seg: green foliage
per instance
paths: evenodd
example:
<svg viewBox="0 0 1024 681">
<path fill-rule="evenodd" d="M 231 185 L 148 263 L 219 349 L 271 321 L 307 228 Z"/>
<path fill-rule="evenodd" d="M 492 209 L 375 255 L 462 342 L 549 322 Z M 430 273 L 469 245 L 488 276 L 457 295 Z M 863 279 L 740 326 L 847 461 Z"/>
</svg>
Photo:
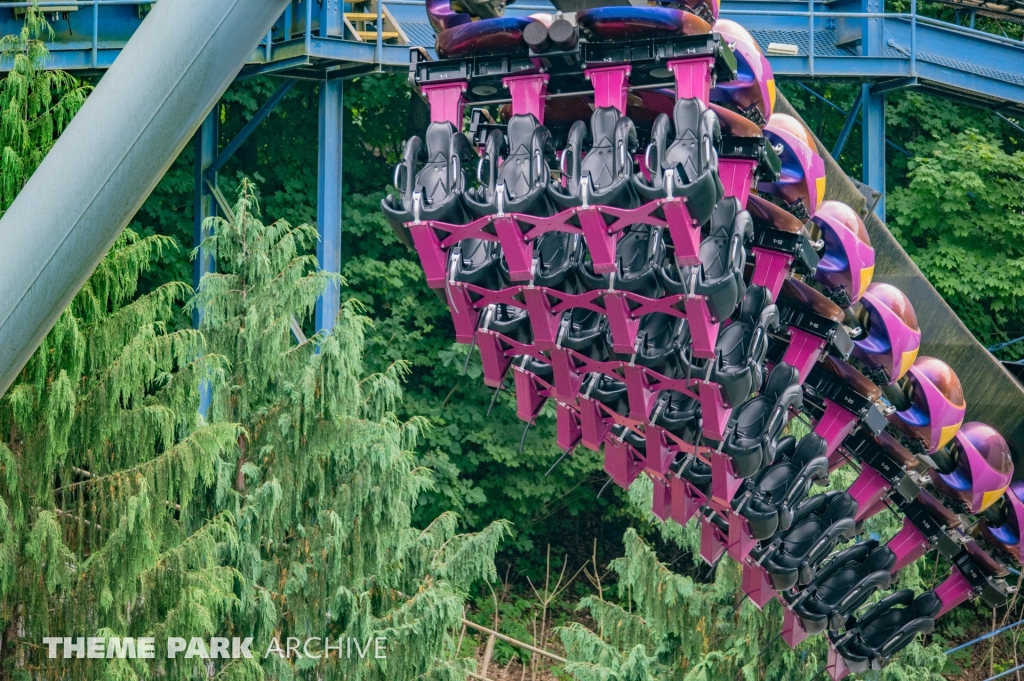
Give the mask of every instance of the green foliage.
<svg viewBox="0 0 1024 681">
<path fill-rule="evenodd" d="M 32 665 L 38 679 L 96 679 L 97 663 L 62 666 L 59 660 L 48 660 L 38 642 L 53 632 L 94 632 L 105 628 L 120 636 L 158 635 L 184 609 L 224 613 L 235 604 L 233 569 L 220 563 L 222 547 L 238 542 L 236 530 L 225 518 L 195 512 L 196 489 L 212 484 L 217 460 L 233 446 L 238 428 L 229 424 L 203 424 L 197 419 L 199 378 L 221 368 L 220 357 L 203 356 L 203 337 L 191 330 L 168 332 L 166 323 L 189 290 L 171 283 L 138 297 L 136 280 L 169 241 L 161 236 L 141 239 L 129 230 L 122 235 L 0 402 L 0 457 L 4 483 L 0 492 L 0 619 L 5 643 L 0 662 L 8 675 Z M 196 627 L 182 625 L 178 635 L 190 635 Z M 137 678 L 128 667 L 121 678 Z"/>
<path fill-rule="evenodd" d="M 357 301 L 345 303 L 332 332 L 320 332 L 296 345 L 291 332 L 292 321 L 311 317 L 317 298 L 336 277 L 321 270 L 309 252 L 316 240 L 315 228 L 284 222 L 262 223 L 252 185 L 243 180 L 232 218 L 211 220 L 212 235 L 203 245 L 217 262 L 217 273 L 205 275 L 192 305 L 203 310 L 201 329 L 207 333 L 210 351 L 224 355 L 229 366 L 213 393 L 211 421 L 239 423 L 236 447 L 221 474 L 227 476 L 208 502 L 213 510 L 221 503 L 237 517 L 239 543 L 231 562 L 250 586 L 242 594 L 246 633 L 265 646 L 272 636 L 387 637 L 388 657 L 371 661 L 287 661 L 264 666 L 268 672 L 290 665 L 303 678 L 410 679 L 422 676 L 451 677 L 460 671 L 448 633 L 461 619 L 465 594 L 476 579 L 496 579 L 493 554 L 508 529 L 506 522 L 491 523 L 476 534 L 457 534 L 457 517 L 444 513 L 420 531 L 410 524 L 416 499 L 431 482 L 425 470 L 417 467 L 410 452 L 427 423 L 417 416 L 401 422 L 395 413 L 409 367 L 399 359 L 373 374 L 363 368 L 364 339 L 371 326 Z"/>
<path fill-rule="evenodd" d="M 10 62 L 10 71 L 0 82 L 0 217 L 4 213 L 22 187 L 85 100 L 89 88 L 70 75 L 60 71 L 48 71 L 43 68 L 48 53 L 44 41 L 53 34 L 38 8 L 31 7 L 27 9 L 25 24 L 19 34 L 0 37 L 0 62 Z"/>
<path fill-rule="evenodd" d="M 891 189 L 889 203 L 891 214 L 890 227 L 929 279 L 972 331 L 988 345 L 1024 334 L 1021 318 L 1024 305 L 1024 194 L 1019 181 L 1024 174 L 1024 152 L 1007 153 L 995 138 L 973 129 L 916 146 L 918 154 L 909 165 L 909 184 Z"/>
</svg>

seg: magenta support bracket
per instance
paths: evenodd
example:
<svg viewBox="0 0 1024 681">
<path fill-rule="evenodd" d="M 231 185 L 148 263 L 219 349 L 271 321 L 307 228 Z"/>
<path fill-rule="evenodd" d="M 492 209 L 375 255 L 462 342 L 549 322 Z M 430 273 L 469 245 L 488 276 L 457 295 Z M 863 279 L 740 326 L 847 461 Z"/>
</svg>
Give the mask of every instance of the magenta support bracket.
<svg viewBox="0 0 1024 681">
<path fill-rule="evenodd" d="M 456 342 L 467 344 L 472 342 L 478 328 L 480 312 L 466 287 L 457 284 L 445 286 L 445 291 L 449 304 L 449 308 L 455 330 Z"/>
<path fill-rule="evenodd" d="M 421 91 L 427 98 L 431 111 L 431 122 L 450 122 L 458 130 L 462 129 L 464 110 L 464 103 L 463 94 L 468 86 L 464 80 L 445 83 L 427 84 L 420 86 Z"/>
<path fill-rule="evenodd" d="M 716 451 L 711 454 L 712 482 L 712 494 L 710 505 L 712 509 L 721 513 L 729 513 L 731 509 L 731 503 L 743 480 L 735 476 L 729 455 Z"/>
<path fill-rule="evenodd" d="M 672 487 L 662 476 L 650 475 L 652 482 L 653 489 L 652 496 L 652 511 L 656 517 L 663 521 L 667 520 L 671 516 L 672 496 Z"/>
<path fill-rule="evenodd" d="M 485 385 L 494 388 L 500 388 L 512 359 L 503 351 L 500 334 L 490 331 L 481 330 L 476 332 L 477 344 L 480 352 Z"/>
<path fill-rule="evenodd" d="M 858 509 L 854 519 L 857 523 L 873 516 L 884 508 L 884 501 L 891 487 L 883 476 L 870 466 L 865 465 L 858 477 L 848 490 L 849 495 L 858 503 Z"/>
<path fill-rule="evenodd" d="M 700 547 L 700 556 L 706 563 L 713 566 L 719 561 L 726 551 L 728 547 L 728 537 L 723 535 L 720 531 L 713 523 L 702 517 L 700 520 L 701 534 Z"/>
<path fill-rule="evenodd" d="M 767 573 L 760 565 L 753 564 L 748 560 L 743 563 L 742 588 L 744 593 L 758 609 L 762 610 L 770 601 L 777 597 L 777 593 L 771 583 Z"/>
<path fill-rule="evenodd" d="M 584 378 L 576 369 L 568 350 L 557 348 L 550 351 L 551 363 L 554 376 L 554 396 L 561 402 L 574 403 L 582 385 Z"/>
<path fill-rule="evenodd" d="M 421 265 L 424 270 L 428 287 L 436 289 L 445 288 L 447 281 L 447 254 L 441 239 L 429 222 L 412 222 L 407 224 L 419 257 Z"/>
<path fill-rule="evenodd" d="M 934 590 L 941 602 L 941 607 L 935 618 L 937 619 L 947 612 L 968 600 L 973 596 L 974 590 L 970 583 L 958 568 L 954 566 L 949 577 Z"/>
<path fill-rule="evenodd" d="M 728 552 L 729 556 L 740 563 L 747 558 L 757 542 L 754 538 L 750 530 L 748 520 L 742 516 L 734 513 L 729 519 Z"/>
<path fill-rule="evenodd" d="M 602 411 L 598 402 L 588 397 L 580 396 L 578 400 L 582 435 L 581 441 L 584 446 L 594 451 L 600 451 L 602 445 L 610 431 L 614 423 L 613 419 L 606 418 Z"/>
<path fill-rule="evenodd" d="M 533 243 L 524 233 L 514 214 L 505 215 L 500 214 L 491 217 L 495 233 L 502 246 L 504 255 L 509 269 L 509 276 L 514 281 L 528 281 L 533 278 Z"/>
<path fill-rule="evenodd" d="M 537 416 L 551 392 L 551 386 L 532 373 L 517 366 L 513 366 L 515 388 L 518 418 L 528 423 L 533 421 Z"/>
<path fill-rule="evenodd" d="M 656 474 L 662 476 L 667 475 L 670 467 L 679 451 L 679 447 L 674 447 L 665 430 L 658 426 L 648 424 L 645 429 L 647 468 Z"/>
<path fill-rule="evenodd" d="M 858 421 L 858 416 L 829 399 L 825 398 L 825 412 L 815 427 L 814 432 L 826 441 L 830 464 L 830 470 L 832 470 L 832 455 L 838 452 L 839 447 L 845 439 L 852 432 Z"/>
<path fill-rule="evenodd" d="M 573 450 L 581 440 L 582 436 L 579 414 L 573 407 L 568 404 L 558 401 L 556 407 L 557 444 L 565 453 Z"/>
<path fill-rule="evenodd" d="M 543 125 L 544 119 L 546 89 L 549 78 L 549 74 L 531 74 L 526 75 L 507 77 L 502 80 L 504 86 L 509 89 L 512 100 L 512 115 L 530 114 L 534 116 L 539 124 Z"/>
<path fill-rule="evenodd" d="M 545 289 L 532 287 L 523 288 L 523 297 L 528 314 L 536 346 L 541 350 L 551 350 L 555 348 L 562 314 L 554 311 L 553 307 Z"/>
<path fill-rule="evenodd" d="M 789 327 L 790 341 L 782 361 L 797 369 L 800 383 L 804 382 L 812 369 L 819 359 L 827 343 L 825 339 L 794 327 Z"/>
<path fill-rule="evenodd" d="M 718 384 L 702 380 L 699 384 L 699 397 L 701 408 L 704 435 L 718 441 L 724 440 L 729 420 L 731 416 L 732 408 L 726 405 L 725 397 L 722 388 Z"/>
<path fill-rule="evenodd" d="M 721 320 L 715 320 L 712 316 L 708 307 L 706 297 L 699 296 L 688 296 L 685 300 L 686 315 L 690 331 L 694 357 L 713 360 L 716 356 L 716 344 Z"/>
<path fill-rule="evenodd" d="M 684 527 L 690 520 L 706 502 L 706 497 L 688 481 L 673 475 L 670 479 L 671 489 L 671 518 Z"/>
<path fill-rule="evenodd" d="M 849 675 L 850 672 L 842 655 L 830 645 L 829 647 L 826 667 L 826 671 L 834 681 L 839 681 Z"/>
<path fill-rule="evenodd" d="M 759 161 L 750 159 L 719 157 L 719 176 L 723 184 L 725 197 L 735 197 L 739 202 L 742 209 L 746 209 L 747 202 L 750 192 L 754 185 L 755 172 Z"/>
<path fill-rule="evenodd" d="M 754 253 L 755 265 L 751 283 L 768 288 L 771 293 L 773 302 L 777 299 L 781 286 L 790 273 L 790 268 L 794 260 L 792 255 L 755 246 L 751 249 Z"/>
<path fill-rule="evenodd" d="M 632 314 L 628 300 L 622 292 L 609 291 L 605 293 L 602 299 L 612 336 L 612 345 L 615 352 L 626 354 L 636 352 L 636 340 L 641 319 Z"/>
<path fill-rule="evenodd" d="M 801 620 L 788 606 L 784 611 L 782 630 L 782 638 L 792 650 L 809 636 L 804 627 Z"/>
<path fill-rule="evenodd" d="M 631 65 L 619 64 L 621 65 L 585 69 L 584 74 L 586 79 L 590 81 L 594 89 L 596 107 L 615 107 L 622 115 L 626 114 L 628 87 L 628 78 L 631 72 Z"/>
<path fill-rule="evenodd" d="M 627 387 L 627 393 L 630 409 L 630 417 L 642 421 L 646 422 L 650 414 L 657 396 L 657 391 L 651 389 L 650 382 L 644 368 L 633 364 L 627 364 L 623 370 L 623 380 Z"/>
<path fill-rule="evenodd" d="M 616 437 L 606 438 L 604 450 L 604 469 L 616 484 L 626 490 L 643 470 L 646 464 L 643 458 L 632 446 Z"/>
<path fill-rule="evenodd" d="M 667 66 L 674 74 L 676 86 L 676 99 L 699 98 L 707 106 L 709 102 L 709 96 L 712 83 L 712 77 L 714 65 L 714 59 L 710 57 L 693 58 L 677 60 L 667 62 Z"/>
<path fill-rule="evenodd" d="M 931 546 L 928 540 L 912 523 L 909 519 L 905 518 L 902 529 L 887 544 L 896 556 L 896 561 L 891 570 L 891 574 L 895 574 L 900 570 L 927 553 Z"/>
</svg>

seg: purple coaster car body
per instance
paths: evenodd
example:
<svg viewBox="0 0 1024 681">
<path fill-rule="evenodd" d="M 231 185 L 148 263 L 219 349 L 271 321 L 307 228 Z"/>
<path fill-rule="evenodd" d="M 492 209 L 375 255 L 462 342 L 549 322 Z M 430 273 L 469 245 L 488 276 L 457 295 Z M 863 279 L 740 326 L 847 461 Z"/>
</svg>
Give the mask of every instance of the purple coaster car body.
<svg viewBox="0 0 1024 681">
<path fill-rule="evenodd" d="M 710 24 L 694 14 L 672 7 L 651 7 L 610 6 L 587 9 L 577 15 L 577 24 L 596 40 L 627 40 L 633 38 L 665 37 L 675 35 L 703 35 L 711 32 Z"/>
<path fill-rule="evenodd" d="M 443 31 L 437 36 L 436 47 L 438 55 L 443 58 L 472 54 L 490 54 L 510 51 L 519 47 L 526 48 L 523 39 L 523 31 L 533 20 L 525 18 L 503 17 L 461 24 Z"/>
<path fill-rule="evenodd" d="M 962 501 L 970 513 L 977 514 L 994 504 L 1004 494 L 1012 479 L 1014 468 L 1009 447 L 1003 437 L 992 427 L 980 422 L 970 422 L 961 427 L 950 446 L 957 463 L 956 468 L 948 473 L 937 472 L 934 478 L 934 485 L 948 496 Z"/>
<path fill-rule="evenodd" d="M 909 370 L 907 379 L 912 387 L 911 407 L 906 410 L 895 412 L 889 416 L 889 421 L 912 440 L 920 442 L 928 452 L 934 452 L 947 444 L 958 432 L 966 411 L 966 407 L 961 384 L 957 376 L 949 366 L 940 360 L 930 357 L 919 357 Z"/>
<path fill-rule="evenodd" d="M 782 145 L 780 179 L 775 182 L 760 182 L 757 186 L 758 190 L 782 200 L 790 211 L 802 219 L 810 218 L 815 214 L 824 196 L 826 183 L 824 161 L 816 151 L 810 134 L 796 119 L 784 114 L 775 114 L 771 122 L 764 128 L 765 136 L 772 145 Z"/>
<path fill-rule="evenodd" d="M 1024 524 L 1024 479 L 1011 484 L 1000 502 L 1003 511 L 1001 520 L 997 522 L 986 518 L 980 524 L 983 536 L 991 543 L 1015 558 L 1020 563 L 1024 564 L 1024 551 L 1021 546 L 1020 535 L 1021 528 Z"/>
<path fill-rule="evenodd" d="M 867 336 L 854 342 L 853 356 L 870 368 L 882 370 L 892 384 L 904 376 L 916 360 L 921 343 L 921 334 L 914 309 L 904 293 L 892 285 L 880 283 L 874 283 L 868 286 L 860 301 L 867 317 L 862 321 L 867 329 Z"/>
<path fill-rule="evenodd" d="M 714 24 L 713 31 L 720 34 L 727 41 L 737 60 L 737 78 L 731 81 L 718 83 L 712 91 L 711 100 L 717 103 L 730 105 L 763 127 L 770 122 L 777 93 L 771 66 L 754 39 L 742 26 L 730 20 L 720 19 Z"/>
<path fill-rule="evenodd" d="M 822 203 L 812 218 L 821 231 L 825 245 L 825 251 L 818 265 L 814 279 L 830 289 L 842 289 L 849 299 L 850 304 L 857 303 L 871 282 L 874 270 L 875 254 L 863 222 L 853 209 L 841 202 L 829 200 Z"/>
</svg>

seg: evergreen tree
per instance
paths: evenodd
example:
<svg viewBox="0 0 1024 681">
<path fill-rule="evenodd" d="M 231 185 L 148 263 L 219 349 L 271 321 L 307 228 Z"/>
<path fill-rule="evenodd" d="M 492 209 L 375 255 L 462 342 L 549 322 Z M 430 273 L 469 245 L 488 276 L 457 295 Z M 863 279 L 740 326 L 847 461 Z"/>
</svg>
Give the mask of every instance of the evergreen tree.
<svg viewBox="0 0 1024 681">
<path fill-rule="evenodd" d="M 456 534 L 456 516 L 446 512 L 420 531 L 409 524 L 417 496 L 431 483 L 427 470 L 415 467 L 411 451 L 425 422 L 417 417 L 401 423 L 395 415 L 408 365 L 397 360 L 380 373 L 363 372 L 363 351 L 368 322 L 355 302 L 344 304 L 332 332 L 322 332 L 295 343 L 292 321 L 309 319 L 319 296 L 335 276 L 320 270 L 309 252 L 317 240 L 316 228 L 279 221 L 262 224 L 253 185 L 243 180 L 232 218 L 212 220 L 212 235 L 204 244 L 217 263 L 217 273 L 205 275 L 193 304 L 200 309 L 211 351 L 225 357 L 230 366 L 213 398 L 211 421 L 241 424 L 232 459 L 218 471 L 219 482 L 206 498 L 210 515 L 228 509 L 237 520 L 239 542 L 230 559 L 252 590 L 241 593 L 246 625 L 239 628 L 265 645 L 269 637 L 387 639 L 386 659 L 264 660 L 266 670 L 286 676 L 289 665 L 308 679 L 358 679 L 465 678 L 447 633 L 461 621 L 465 593 L 475 579 L 495 579 L 493 557 L 507 524 L 495 523 L 472 535 Z"/>
<path fill-rule="evenodd" d="M 197 331 L 167 332 L 166 323 L 189 290 L 172 282 L 140 298 L 135 296 L 138 278 L 169 240 L 159 237 L 140 239 L 128 230 L 121 236 L 0 402 L 0 624 L 4 631 L 0 667 L 6 678 L 100 679 L 102 661 L 49 659 L 42 643 L 46 636 L 161 636 L 169 626 L 184 636 L 205 634 L 196 624 L 198 615 L 214 618 L 235 603 L 235 571 L 221 563 L 224 546 L 237 545 L 237 531 L 228 513 L 205 517 L 193 501 L 195 490 L 215 484 L 216 461 L 233 447 L 238 427 L 232 424 L 201 424 L 198 419 L 198 381 L 221 364 L 216 356 L 201 358 L 203 340 Z M 111 661 L 107 672 L 113 679 L 146 675 L 128 660 Z"/>
<path fill-rule="evenodd" d="M 0 62 L 10 63 L 10 70 L 0 82 L 0 217 L 2 215 L 68 123 L 85 101 L 89 88 L 64 71 L 45 71 L 44 64 L 48 54 L 43 41 L 53 34 L 38 8 L 27 9 L 25 22 L 19 34 L 0 37 Z"/>
</svg>

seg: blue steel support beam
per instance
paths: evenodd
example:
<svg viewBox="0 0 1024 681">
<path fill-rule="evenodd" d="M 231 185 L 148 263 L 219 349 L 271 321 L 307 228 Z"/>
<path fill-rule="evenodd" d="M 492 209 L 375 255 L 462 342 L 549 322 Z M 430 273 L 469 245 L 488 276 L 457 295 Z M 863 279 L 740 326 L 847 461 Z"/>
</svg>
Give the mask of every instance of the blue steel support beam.
<svg viewBox="0 0 1024 681">
<path fill-rule="evenodd" d="M 218 107 L 215 107 L 203 122 L 195 134 L 193 143 L 195 159 L 194 166 L 194 246 L 199 247 L 207 234 L 203 222 L 216 214 L 216 203 L 212 192 L 207 184 L 207 178 L 216 183 L 216 171 L 208 172 L 217 154 L 218 116 Z M 202 276 L 208 272 L 213 271 L 213 261 L 202 248 L 194 262 L 193 282 L 194 288 L 198 290 Z M 193 326 L 198 327 L 202 318 L 202 311 L 197 309 L 193 314 Z"/>
<path fill-rule="evenodd" d="M 342 205 L 343 80 L 338 79 L 321 82 L 319 110 L 318 197 L 317 224 L 320 238 L 317 251 L 320 267 L 327 272 L 341 273 Z M 337 283 L 332 283 L 317 303 L 315 315 L 315 327 L 318 332 L 333 329 L 340 306 L 340 291 Z"/>
<path fill-rule="evenodd" d="M 341 0 L 321 0 L 322 2 L 320 9 L 320 37 L 341 37 L 343 34 L 343 18 Z"/>
<path fill-rule="evenodd" d="M 875 212 L 884 222 L 885 213 L 885 95 L 873 93 L 869 84 L 863 84 L 861 94 L 863 117 L 862 133 L 863 139 L 863 182 L 880 192 L 881 196 L 875 208 Z"/>
<path fill-rule="evenodd" d="M 238 150 L 259 126 L 265 120 L 294 85 L 295 81 L 287 78 L 270 98 L 255 114 L 242 129 L 209 166 L 207 170 L 207 179 L 215 183 L 216 174 L 224 165 Z"/>
<path fill-rule="evenodd" d="M 856 98 L 849 112 L 831 153 L 832 157 L 838 161 L 838 160 L 858 118 L 863 101 L 863 88 Z"/>
<path fill-rule="evenodd" d="M 207 182 L 208 178 L 216 186 L 216 172 L 208 173 L 211 164 L 217 155 L 219 106 L 215 106 L 194 135 L 194 246 L 200 247 L 209 231 L 203 226 L 207 219 L 216 215 L 216 202 Z M 198 291 L 202 277 L 208 273 L 214 271 L 215 263 L 206 249 L 201 248 L 195 259 L 193 277 L 194 289 Z M 205 381 L 200 384 L 200 398 L 199 413 L 205 418 L 210 407 L 211 393 L 209 384 Z M 202 322 L 203 310 L 197 307 L 193 312 L 193 327 L 198 328 Z"/>
</svg>

